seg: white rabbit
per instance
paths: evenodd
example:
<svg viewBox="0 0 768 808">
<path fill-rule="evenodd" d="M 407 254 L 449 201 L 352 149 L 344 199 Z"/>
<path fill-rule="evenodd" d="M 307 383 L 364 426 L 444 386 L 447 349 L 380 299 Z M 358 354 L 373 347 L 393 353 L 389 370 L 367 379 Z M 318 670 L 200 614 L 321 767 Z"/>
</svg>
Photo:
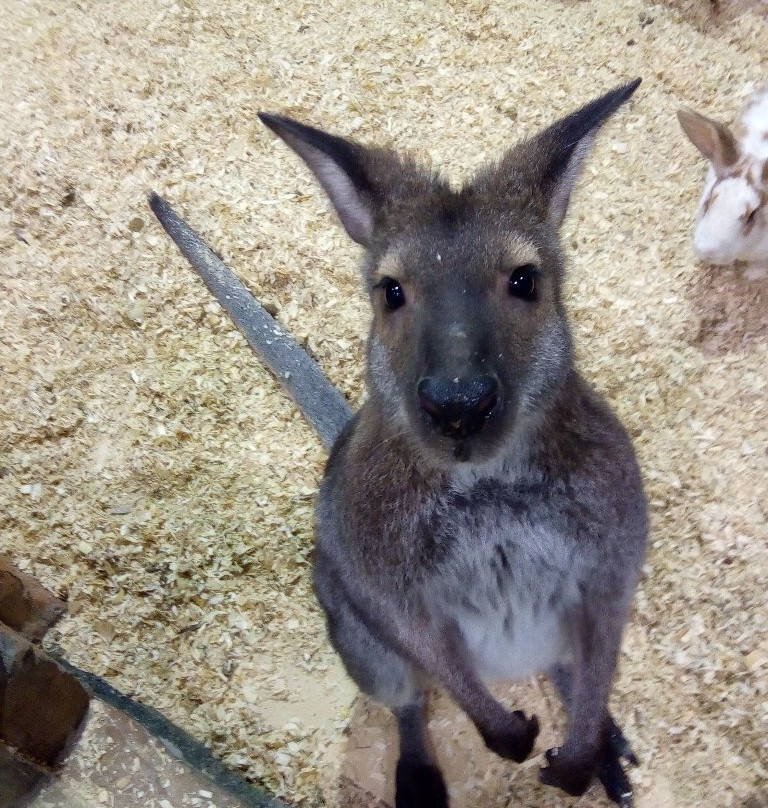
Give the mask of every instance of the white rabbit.
<svg viewBox="0 0 768 808">
<path fill-rule="evenodd" d="M 743 264 L 745 276 L 752 279 L 768 275 L 768 84 L 752 94 L 742 111 L 734 133 L 726 126 L 687 108 L 678 110 L 678 119 L 687 137 L 711 163 L 698 209 L 693 243 L 695 252 L 701 260 L 717 265 Z"/>
</svg>

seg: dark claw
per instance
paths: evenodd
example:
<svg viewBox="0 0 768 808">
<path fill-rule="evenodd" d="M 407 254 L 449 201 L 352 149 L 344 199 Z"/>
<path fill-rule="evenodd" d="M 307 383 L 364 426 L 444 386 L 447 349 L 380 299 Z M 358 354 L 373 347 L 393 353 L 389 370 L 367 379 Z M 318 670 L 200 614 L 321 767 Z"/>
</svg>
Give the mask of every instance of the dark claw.
<svg viewBox="0 0 768 808">
<path fill-rule="evenodd" d="M 600 780 L 609 799 L 621 808 L 634 808 L 632 785 L 622 765 L 622 758 L 636 766 L 637 759 L 620 730 L 616 728 L 608 737 L 600 763 L 594 769 L 594 759 L 567 752 L 562 748 L 551 749 L 545 754 L 549 766 L 541 770 L 540 779 L 544 784 L 556 786 L 574 796 L 580 796 L 588 786 L 593 774 Z"/>
<path fill-rule="evenodd" d="M 620 728 L 611 720 L 613 725 L 608 735 L 607 743 L 609 755 L 613 755 L 619 759 L 623 759 L 632 766 L 639 766 L 639 761 Z"/>
<path fill-rule="evenodd" d="M 622 765 L 622 759 L 631 765 L 638 766 L 639 762 L 621 730 L 611 718 L 611 727 L 607 739 L 604 758 L 597 771 L 597 776 L 603 785 L 608 798 L 622 808 L 634 808 L 632 785 Z"/>
<path fill-rule="evenodd" d="M 598 778 L 603 785 L 608 798 L 622 808 L 633 808 L 633 793 L 631 784 L 620 762 L 619 757 L 609 756 L 599 767 L 597 773 Z"/>
<path fill-rule="evenodd" d="M 545 755 L 548 764 L 546 768 L 540 769 L 540 780 L 543 784 L 553 786 L 561 789 L 572 796 L 581 796 L 588 788 L 594 772 L 594 759 L 590 756 L 569 754 L 564 747 L 555 747 L 547 751 Z"/>
</svg>

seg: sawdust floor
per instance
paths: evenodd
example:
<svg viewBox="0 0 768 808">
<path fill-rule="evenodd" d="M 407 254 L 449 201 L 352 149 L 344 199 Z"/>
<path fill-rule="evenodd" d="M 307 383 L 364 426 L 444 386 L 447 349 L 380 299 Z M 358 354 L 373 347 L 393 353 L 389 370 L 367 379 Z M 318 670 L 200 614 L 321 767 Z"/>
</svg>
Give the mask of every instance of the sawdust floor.
<svg viewBox="0 0 768 808">
<path fill-rule="evenodd" d="M 641 806 L 760 806 L 768 804 L 768 533 L 767 529 L 768 317 L 766 286 L 695 264 L 688 239 L 705 166 L 677 128 L 674 111 L 683 102 L 728 121 L 738 109 L 751 83 L 766 80 L 768 43 L 765 3 L 725 2 L 718 22 L 706 0 L 652 4 L 644 0 L 405 2 L 182 0 L 171 4 L 1 0 L 0 158 L 3 166 L 0 297 L 0 549 L 70 603 L 70 614 L 48 637 L 68 658 L 164 713 L 205 742 L 231 767 L 301 806 L 334 805 L 344 772 L 385 800 L 382 713 L 356 698 L 328 645 L 309 583 L 312 505 L 324 458 L 320 445 L 151 218 L 144 197 L 150 187 L 162 192 L 308 347 L 354 404 L 361 399 L 366 310 L 356 275 L 357 257 L 303 167 L 257 123 L 257 109 L 278 110 L 362 139 L 396 144 L 463 177 L 517 138 L 620 81 L 642 74 L 645 84 L 599 139 L 564 230 L 571 268 L 568 295 L 581 367 L 616 407 L 635 439 L 652 504 L 653 532 L 648 563 L 626 638 L 612 704 L 644 765 L 633 774 Z M 566 806 L 575 802 L 536 785 L 535 763 L 520 768 L 495 762 L 444 698 L 434 716 L 457 804 Z M 539 713 L 546 726 L 539 750 L 563 725 L 546 685 L 524 683 L 508 694 L 513 703 Z M 606 805 L 594 790 L 578 806 Z"/>
<path fill-rule="evenodd" d="M 157 805 L 161 808 L 250 808 L 199 772 L 178 760 L 172 749 L 162 743 L 124 713 L 95 699 L 90 706 L 88 719 L 78 742 L 58 774 L 40 787 L 38 793 L 22 803 L 27 808 L 95 808 L 102 805 L 111 808 L 136 808 L 140 806 Z M 15 808 L 16 803 L 7 803 L 0 792 L 0 807 Z"/>
</svg>

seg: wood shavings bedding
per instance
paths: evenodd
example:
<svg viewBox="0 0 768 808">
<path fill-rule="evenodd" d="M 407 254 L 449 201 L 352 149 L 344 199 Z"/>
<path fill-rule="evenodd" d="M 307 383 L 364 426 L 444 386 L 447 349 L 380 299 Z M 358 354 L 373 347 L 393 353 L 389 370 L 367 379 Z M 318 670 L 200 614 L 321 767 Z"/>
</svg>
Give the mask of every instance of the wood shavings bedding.
<svg viewBox="0 0 768 808">
<path fill-rule="evenodd" d="M 277 110 L 342 133 L 407 149 L 459 179 L 502 152 L 513 140 L 623 79 L 645 76 L 638 98 L 602 133 L 564 231 L 570 260 L 570 302 L 581 366 L 616 407 L 636 440 L 653 508 L 652 551 L 624 648 L 613 704 L 644 765 L 634 773 L 639 806 L 768 805 L 768 606 L 766 291 L 733 272 L 697 266 L 688 243 L 705 166 L 677 128 L 674 112 L 682 102 L 728 121 L 740 107 L 749 82 L 765 81 L 768 28 L 762 3 L 722 4 L 719 22 L 703 1 L 585 0 L 578 2 L 283 2 L 73 3 L 3 0 L 0 151 L 4 168 L 0 340 L 4 387 L 0 402 L 0 550 L 70 603 L 70 615 L 51 635 L 71 660 L 157 708 L 207 742 L 226 762 L 299 805 L 335 805 L 335 786 L 350 757 L 344 735 L 367 731 L 365 714 L 330 649 L 309 584 L 313 497 L 325 458 L 318 442 L 152 219 L 144 198 L 150 186 L 162 192 L 308 347 L 354 404 L 363 397 L 363 347 L 368 318 L 356 271 L 357 257 L 306 171 L 261 128 L 256 110 Z M 535 770 L 504 766 L 496 780 L 453 782 L 455 804 L 487 804 L 571 804 L 535 783 Z M 513 691 L 518 702 L 556 720 L 539 688 L 523 685 Z M 468 756 L 475 768 L 496 765 L 491 756 L 474 746 Z M 459 718 L 444 705 L 437 712 L 449 738 Z M 606 805 L 595 788 L 580 805 Z"/>
</svg>

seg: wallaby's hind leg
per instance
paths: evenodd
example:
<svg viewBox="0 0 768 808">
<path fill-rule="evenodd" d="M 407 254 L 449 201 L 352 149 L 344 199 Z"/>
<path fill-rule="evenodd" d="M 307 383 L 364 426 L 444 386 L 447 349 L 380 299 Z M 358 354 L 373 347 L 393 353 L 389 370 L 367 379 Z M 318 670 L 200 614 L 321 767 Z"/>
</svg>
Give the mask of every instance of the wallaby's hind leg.
<svg viewBox="0 0 768 808">
<path fill-rule="evenodd" d="M 448 808 L 447 794 L 442 775 L 431 753 L 425 727 L 426 696 L 419 682 L 419 677 L 408 663 L 373 636 L 351 610 L 343 610 L 341 617 L 337 611 L 335 620 L 329 619 L 330 636 L 350 675 L 362 690 L 391 708 L 397 721 L 400 747 L 396 773 L 396 808 Z"/>
<path fill-rule="evenodd" d="M 448 798 L 442 774 L 433 759 L 429 748 L 425 730 L 425 698 L 411 704 L 394 710 L 397 719 L 400 739 L 400 755 L 397 766 L 396 777 L 396 808 L 448 808 Z"/>
<path fill-rule="evenodd" d="M 426 696 L 424 689 L 424 677 L 409 663 L 377 637 L 372 634 L 346 599 L 336 576 L 324 566 L 322 556 L 317 555 L 315 571 L 315 589 L 327 616 L 329 635 L 333 645 L 343 660 L 346 670 L 361 690 L 391 709 L 397 721 L 400 747 L 396 773 L 396 808 L 448 808 L 447 794 L 443 778 L 430 750 L 425 725 Z"/>
<path fill-rule="evenodd" d="M 638 765 L 638 760 L 620 728 L 609 712 L 606 712 L 604 750 L 596 774 L 603 786 L 607 796 L 621 808 L 632 808 L 633 804 L 632 786 L 623 767 L 622 760 L 632 765 Z M 572 674 L 570 668 L 563 666 L 558 666 L 549 670 L 548 675 L 555 685 L 569 714 L 571 709 Z"/>
</svg>

